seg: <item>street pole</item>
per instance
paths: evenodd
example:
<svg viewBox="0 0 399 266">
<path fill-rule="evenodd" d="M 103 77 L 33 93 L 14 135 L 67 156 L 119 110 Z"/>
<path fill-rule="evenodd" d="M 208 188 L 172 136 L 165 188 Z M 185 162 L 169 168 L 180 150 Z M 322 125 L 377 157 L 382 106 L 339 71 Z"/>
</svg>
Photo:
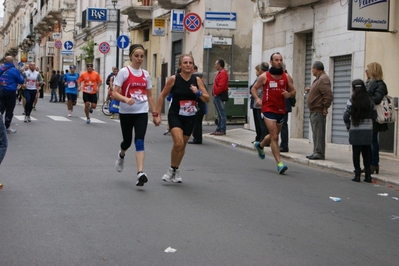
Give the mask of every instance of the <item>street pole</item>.
<svg viewBox="0 0 399 266">
<path fill-rule="evenodd" d="M 116 40 L 120 35 L 120 9 L 117 9 L 117 27 Z M 116 66 L 119 70 L 119 53 L 120 53 L 118 45 L 116 45 Z"/>
</svg>

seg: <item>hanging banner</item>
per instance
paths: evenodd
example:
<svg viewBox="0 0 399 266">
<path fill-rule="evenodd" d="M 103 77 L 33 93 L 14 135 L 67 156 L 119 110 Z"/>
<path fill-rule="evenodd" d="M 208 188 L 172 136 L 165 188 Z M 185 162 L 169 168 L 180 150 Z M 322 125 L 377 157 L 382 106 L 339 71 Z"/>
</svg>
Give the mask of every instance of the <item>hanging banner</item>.
<svg viewBox="0 0 399 266">
<path fill-rule="evenodd" d="M 382 31 L 389 32 L 389 22 L 390 0 L 376 0 L 372 1 L 360 0 L 349 0 L 348 25 L 348 30 L 371 31 Z"/>
</svg>

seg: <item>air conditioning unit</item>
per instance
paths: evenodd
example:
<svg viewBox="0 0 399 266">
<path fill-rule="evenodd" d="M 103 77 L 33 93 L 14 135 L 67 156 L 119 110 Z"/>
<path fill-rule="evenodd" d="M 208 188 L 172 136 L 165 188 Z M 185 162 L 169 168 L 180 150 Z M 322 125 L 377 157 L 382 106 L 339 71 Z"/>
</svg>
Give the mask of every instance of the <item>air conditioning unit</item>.
<svg viewBox="0 0 399 266">
<path fill-rule="evenodd" d="M 53 57 L 55 55 L 54 46 L 54 41 L 47 41 L 46 44 L 46 56 L 49 57 Z"/>
</svg>

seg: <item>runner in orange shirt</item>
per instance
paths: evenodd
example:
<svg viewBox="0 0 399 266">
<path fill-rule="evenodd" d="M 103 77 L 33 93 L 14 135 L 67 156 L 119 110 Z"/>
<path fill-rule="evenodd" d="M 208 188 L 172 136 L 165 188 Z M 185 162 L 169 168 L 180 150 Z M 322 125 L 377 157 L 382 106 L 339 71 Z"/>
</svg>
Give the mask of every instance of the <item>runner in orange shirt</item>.
<svg viewBox="0 0 399 266">
<path fill-rule="evenodd" d="M 83 87 L 83 100 L 85 104 L 85 112 L 87 119 L 86 123 L 89 124 L 90 122 L 90 117 L 89 113 L 93 112 L 97 105 L 97 92 L 102 83 L 102 80 L 100 76 L 97 72 L 93 70 L 93 63 L 87 63 L 87 70 L 83 72 L 80 76 L 78 80 L 79 92 Z"/>
</svg>

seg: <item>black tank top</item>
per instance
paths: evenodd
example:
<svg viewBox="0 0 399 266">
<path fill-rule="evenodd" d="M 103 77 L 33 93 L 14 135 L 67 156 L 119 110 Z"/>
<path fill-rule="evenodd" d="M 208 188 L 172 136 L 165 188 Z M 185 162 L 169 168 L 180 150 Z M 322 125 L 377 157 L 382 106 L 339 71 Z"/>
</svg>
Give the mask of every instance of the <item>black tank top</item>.
<svg viewBox="0 0 399 266">
<path fill-rule="evenodd" d="M 172 98 L 172 102 L 168 113 L 179 114 L 180 106 L 180 101 L 191 100 L 197 101 L 197 98 L 190 88 L 191 85 L 198 86 L 196 77 L 193 74 L 188 81 L 184 80 L 181 76 L 180 74 L 176 75 L 174 86 L 172 87 L 171 92 L 173 94 Z"/>
</svg>

